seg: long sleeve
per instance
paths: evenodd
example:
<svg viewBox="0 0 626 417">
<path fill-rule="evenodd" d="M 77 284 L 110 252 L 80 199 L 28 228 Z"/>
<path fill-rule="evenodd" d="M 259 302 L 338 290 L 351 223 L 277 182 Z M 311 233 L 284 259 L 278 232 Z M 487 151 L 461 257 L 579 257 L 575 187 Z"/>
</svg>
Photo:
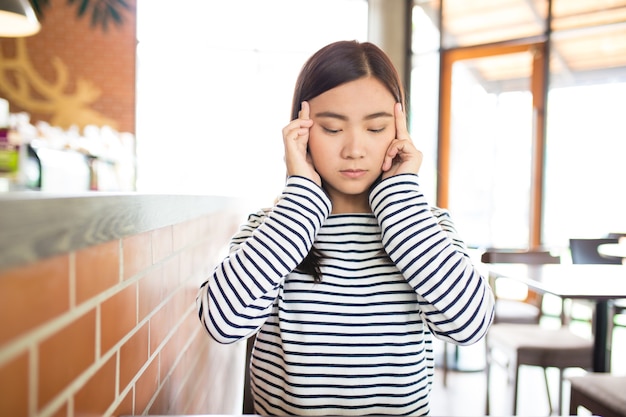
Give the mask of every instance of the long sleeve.
<svg viewBox="0 0 626 417">
<path fill-rule="evenodd" d="M 416 293 L 424 318 L 435 335 L 443 339 L 460 344 L 472 344 L 484 336 L 493 318 L 494 302 L 493 294 L 486 280 L 472 264 L 446 210 L 430 208 L 419 188 L 417 175 L 405 174 L 388 178 L 377 185 L 370 195 L 370 204 L 381 228 L 383 244 L 388 254 Z"/>
<path fill-rule="evenodd" d="M 267 318 L 284 277 L 296 268 L 308 253 L 312 246 L 316 235 L 330 212 L 331 203 L 321 188 L 309 180 L 301 177 L 289 177 L 283 192 L 276 204 L 271 210 L 259 212 L 249 217 L 248 221 L 232 239 L 229 256 L 216 267 L 211 277 L 201 285 L 197 298 L 199 317 L 209 334 L 219 343 L 231 343 L 246 337 L 258 329 Z"/>
</svg>

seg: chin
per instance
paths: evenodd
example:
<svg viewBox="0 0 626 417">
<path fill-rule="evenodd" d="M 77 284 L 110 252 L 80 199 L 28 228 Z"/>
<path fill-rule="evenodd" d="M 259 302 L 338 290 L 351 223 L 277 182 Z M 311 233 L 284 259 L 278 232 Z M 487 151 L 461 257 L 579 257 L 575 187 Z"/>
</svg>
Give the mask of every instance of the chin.
<svg viewBox="0 0 626 417">
<path fill-rule="evenodd" d="M 360 196 L 364 194 L 368 195 L 371 189 L 372 184 L 368 183 L 361 184 L 347 187 L 343 187 L 337 190 L 343 194 L 351 196 Z"/>
</svg>

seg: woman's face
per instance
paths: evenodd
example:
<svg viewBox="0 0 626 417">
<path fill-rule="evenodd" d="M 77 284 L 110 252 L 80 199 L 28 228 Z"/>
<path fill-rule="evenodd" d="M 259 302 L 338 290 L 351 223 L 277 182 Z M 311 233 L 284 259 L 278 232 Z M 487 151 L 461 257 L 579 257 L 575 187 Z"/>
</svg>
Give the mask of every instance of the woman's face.
<svg viewBox="0 0 626 417">
<path fill-rule="evenodd" d="M 370 187 L 382 173 L 382 165 L 386 151 L 396 135 L 394 112 L 395 99 L 383 84 L 374 77 L 366 77 L 337 86 L 310 100 L 310 117 L 314 123 L 310 130 L 308 146 L 314 167 L 321 177 L 325 188 L 333 203 L 333 213 L 360 212 L 370 212 L 368 197 Z"/>
</svg>

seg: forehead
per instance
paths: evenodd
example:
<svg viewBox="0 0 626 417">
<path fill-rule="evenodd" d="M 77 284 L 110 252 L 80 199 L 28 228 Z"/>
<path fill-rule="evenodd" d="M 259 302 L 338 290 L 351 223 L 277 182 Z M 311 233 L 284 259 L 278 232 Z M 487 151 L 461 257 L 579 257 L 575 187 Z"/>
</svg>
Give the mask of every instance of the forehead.
<svg viewBox="0 0 626 417">
<path fill-rule="evenodd" d="M 385 112 L 392 114 L 395 101 L 393 96 L 381 81 L 372 77 L 367 77 L 346 83 L 329 90 L 310 100 L 311 114 L 313 118 L 317 113 L 329 111 L 347 116 L 350 118 L 360 118 L 371 114 Z"/>
</svg>

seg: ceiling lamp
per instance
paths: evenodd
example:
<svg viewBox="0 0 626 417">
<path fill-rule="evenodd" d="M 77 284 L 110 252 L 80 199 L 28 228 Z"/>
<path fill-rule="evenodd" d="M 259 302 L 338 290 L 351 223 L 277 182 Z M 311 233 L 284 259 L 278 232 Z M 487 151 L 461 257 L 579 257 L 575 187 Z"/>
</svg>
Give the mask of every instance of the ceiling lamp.
<svg viewBox="0 0 626 417">
<path fill-rule="evenodd" d="M 33 35 L 39 31 L 41 26 L 30 3 L 26 0 L 0 0 L 0 37 L 23 37 Z"/>
</svg>

